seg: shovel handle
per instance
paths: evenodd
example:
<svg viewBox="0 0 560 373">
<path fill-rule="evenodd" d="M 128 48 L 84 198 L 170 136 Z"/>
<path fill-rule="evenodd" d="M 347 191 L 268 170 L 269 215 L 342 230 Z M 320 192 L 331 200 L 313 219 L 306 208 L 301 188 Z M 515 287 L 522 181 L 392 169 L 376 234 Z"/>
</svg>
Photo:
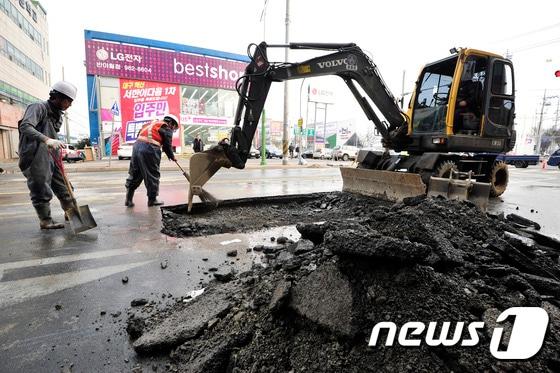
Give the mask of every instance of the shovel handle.
<svg viewBox="0 0 560 373">
<path fill-rule="evenodd" d="M 56 155 L 53 151 L 49 151 L 50 154 L 56 166 L 60 172 L 63 178 L 66 187 L 73 203 L 75 208 L 78 209 L 77 203 L 74 196 L 72 189 L 72 187 L 66 175 L 64 168 L 62 164 L 62 160 L 61 158 L 56 156 Z"/>
<path fill-rule="evenodd" d="M 174 160 L 176 161 L 174 161 L 179 168 L 182 172 L 186 179 L 190 182 L 190 178 L 188 174 L 186 172 L 181 166 L 178 162 L 178 161 Z"/>
</svg>

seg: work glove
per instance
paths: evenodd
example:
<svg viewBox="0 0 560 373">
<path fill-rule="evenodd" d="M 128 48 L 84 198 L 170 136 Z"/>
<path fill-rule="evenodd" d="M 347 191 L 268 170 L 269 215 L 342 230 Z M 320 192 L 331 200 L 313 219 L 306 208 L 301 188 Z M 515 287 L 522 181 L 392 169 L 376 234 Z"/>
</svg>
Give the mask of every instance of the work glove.
<svg viewBox="0 0 560 373">
<path fill-rule="evenodd" d="M 64 146 L 63 142 L 60 141 L 55 139 L 49 138 L 46 142 L 47 146 L 56 150 L 63 148 L 64 148 Z"/>
</svg>

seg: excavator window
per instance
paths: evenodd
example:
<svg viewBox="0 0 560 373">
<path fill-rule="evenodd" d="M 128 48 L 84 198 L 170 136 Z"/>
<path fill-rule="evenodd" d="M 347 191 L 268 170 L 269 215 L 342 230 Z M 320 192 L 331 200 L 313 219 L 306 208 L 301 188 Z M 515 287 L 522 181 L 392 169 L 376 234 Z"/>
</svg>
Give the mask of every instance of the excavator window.
<svg viewBox="0 0 560 373">
<path fill-rule="evenodd" d="M 448 104 L 449 94 L 457 61 L 457 56 L 428 66 L 424 70 L 421 75 L 417 92 L 412 119 L 414 132 L 421 132 L 425 133 L 440 132 L 444 131 Z"/>
<path fill-rule="evenodd" d="M 491 86 L 491 96 L 488 115 L 489 122 L 501 126 L 510 127 L 513 123 L 513 112 L 514 108 L 513 93 L 513 71 L 511 65 L 505 63 L 500 61 L 496 61 L 493 66 Z"/>
<path fill-rule="evenodd" d="M 454 133 L 476 135 L 480 130 L 481 119 L 483 115 L 483 98 L 488 66 L 488 58 L 485 56 L 470 55 L 465 60 L 458 90 L 457 99 L 455 106 L 454 121 Z"/>
</svg>

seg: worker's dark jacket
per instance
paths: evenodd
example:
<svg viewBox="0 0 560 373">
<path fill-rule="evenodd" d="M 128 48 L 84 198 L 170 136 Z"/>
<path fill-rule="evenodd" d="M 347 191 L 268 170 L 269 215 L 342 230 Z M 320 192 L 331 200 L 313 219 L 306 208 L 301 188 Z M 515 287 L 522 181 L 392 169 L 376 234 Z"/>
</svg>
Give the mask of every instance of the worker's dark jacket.
<svg viewBox="0 0 560 373">
<path fill-rule="evenodd" d="M 143 181 L 147 190 L 148 199 L 153 199 L 158 196 L 159 192 L 160 167 L 161 157 L 161 148 L 169 159 L 174 159 L 172 147 L 172 141 L 173 131 L 166 125 L 159 128 L 158 132 L 161 138 L 161 146 L 152 143 L 137 140 L 133 147 L 133 151 L 129 168 L 129 175 L 126 181 L 125 185 L 127 189 L 136 190 Z"/>
<path fill-rule="evenodd" d="M 44 155 L 47 149 L 45 142 L 48 138 L 56 139 L 57 135 L 62 123 L 62 116 L 63 112 L 54 107 L 47 101 L 43 102 L 35 103 L 28 106 L 23 117 L 19 123 L 19 146 L 18 150 L 19 160 L 19 166 L 22 171 L 28 168 L 39 151 Z"/>
<path fill-rule="evenodd" d="M 19 166 L 27 180 L 27 184 L 30 191 L 31 200 L 35 206 L 49 203 L 54 192 L 63 204 L 71 200 L 60 171 L 54 163 L 53 156 L 59 157 L 59 152 L 48 148 L 45 142 L 48 138 L 56 139 L 62 123 L 63 112 L 49 102 L 47 101 L 29 105 L 18 125 L 19 133 L 19 146 L 18 150 L 19 160 Z"/>
</svg>

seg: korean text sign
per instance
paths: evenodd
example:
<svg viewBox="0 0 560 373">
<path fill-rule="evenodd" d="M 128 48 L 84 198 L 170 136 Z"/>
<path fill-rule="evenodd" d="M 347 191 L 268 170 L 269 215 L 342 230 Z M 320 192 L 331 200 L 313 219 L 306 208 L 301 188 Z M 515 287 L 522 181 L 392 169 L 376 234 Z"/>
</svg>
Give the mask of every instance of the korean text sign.
<svg viewBox="0 0 560 373">
<path fill-rule="evenodd" d="M 120 95 L 123 129 L 122 138 L 127 142 L 136 140 L 138 133 L 143 125 L 156 119 L 162 120 L 164 116 L 169 113 L 179 116 L 180 108 L 180 97 L 179 86 L 165 83 L 120 79 Z"/>
<path fill-rule="evenodd" d="M 123 44 L 111 43 L 94 40 L 86 40 L 86 62 L 87 74 L 125 78 L 129 79 L 157 81 L 203 87 L 227 89 L 235 89 L 236 80 L 243 75 L 247 63 L 203 56 Z"/>
</svg>

